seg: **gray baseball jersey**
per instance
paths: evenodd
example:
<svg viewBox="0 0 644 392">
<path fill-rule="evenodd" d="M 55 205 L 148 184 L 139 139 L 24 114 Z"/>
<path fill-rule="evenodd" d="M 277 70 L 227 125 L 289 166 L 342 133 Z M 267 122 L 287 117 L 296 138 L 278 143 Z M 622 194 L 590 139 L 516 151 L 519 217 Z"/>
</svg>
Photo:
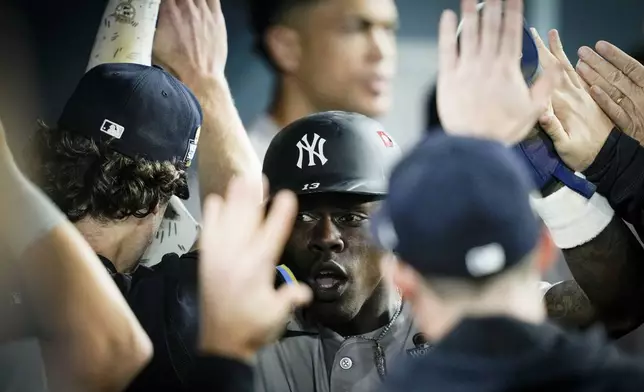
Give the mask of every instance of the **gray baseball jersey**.
<svg viewBox="0 0 644 392">
<path fill-rule="evenodd" d="M 356 337 L 345 338 L 326 328 L 306 324 L 300 317 L 289 322 L 285 336 L 277 343 L 262 350 L 257 357 L 256 376 L 256 392 L 372 392 L 382 383 L 376 367 L 374 341 Z M 422 342 L 419 333 L 413 324 L 409 306 L 405 304 L 401 313 L 389 331 L 380 341 L 385 354 L 387 368 L 389 372 L 396 363 L 407 358 L 413 359 L 421 357 L 428 351 L 429 345 Z M 371 333 L 363 336 L 378 337 L 383 329 L 379 329 Z"/>
</svg>

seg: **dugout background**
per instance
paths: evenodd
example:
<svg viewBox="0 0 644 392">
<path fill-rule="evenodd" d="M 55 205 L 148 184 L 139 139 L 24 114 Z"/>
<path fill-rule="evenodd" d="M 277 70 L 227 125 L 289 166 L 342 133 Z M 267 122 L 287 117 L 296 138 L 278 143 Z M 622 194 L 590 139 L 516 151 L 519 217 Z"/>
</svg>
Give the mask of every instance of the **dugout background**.
<svg viewBox="0 0 644 392">
<path fill-rule="evenodd" d="M 19 151 L 29 135 L 35 128 L 35 118 L 41 118 L 53 124 L 76 83 L 84 71 L 106 1 L 102 0 L 0 0 L 0 116 L 10 132 L 9 137 L 15 151 Z M 399 74 L 395 83 L 393 112 L 381 120 L 403 148 L 409 147 L 422 132 L 425 115 L 425 99 L 431 87 L 436 70 L 436 33 L 440 12 L 446 7 L 457 9 L 460 0 L 397 0 L 401 24 L 399 35 Z M 644 44 L 644 2 L 639 0 L 555 0 L 526 0 L 526 19 L 543 34 L 550 28 L 559 28 L 571 62 L 577 62 L 576 49 L 582 45 L 591 45 L 599 39 L 606 39 L 629 51 Z M 272 79 L 268 67 L 252 52 L 252 38 L 245 9 L 245 0 L 222 0 L 229 36 L 228 80 L 243 120 L 247 125 L 266 107 L 272 89 Z M 644 333 L 636 333 L 622 340 L 621 345 L 629 351 L 644 351 Z M 549 276 L 550 282 L 568 278 L 567 268 L 561 264 Z M 200 215 L 198 200 L 194 198 L 186 204 L 198 219 Z M 192 187 L 198 187 L 193 175 Z"/>
</svg>

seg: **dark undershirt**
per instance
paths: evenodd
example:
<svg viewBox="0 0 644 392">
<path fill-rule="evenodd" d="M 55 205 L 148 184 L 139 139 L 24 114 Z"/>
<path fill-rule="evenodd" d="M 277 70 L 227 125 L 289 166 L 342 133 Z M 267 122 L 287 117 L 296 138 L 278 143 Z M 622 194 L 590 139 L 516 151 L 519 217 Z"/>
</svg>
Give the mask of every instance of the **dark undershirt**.
<svg viewBox="0 0 644 392">
<path fill-rule="evenodd" d="M 234 359 L 210 355 L 196 355 L 193 360 L 190 371 L 181 390 L 189 392 L 213 391 L 228 392 L 252 392 L 254 383 L 253 374 L 253 368 L 245 363 Z M 163 258 L 166 264 L 154 269 L 140 266 L 131 274 L 118 273 L 112 262 L 103 256 L 98 255 L 100 259 L 125 297 L 130 303 L 130 293 L 140 295 L 133 289 L 138 282 L 154 275 L 169 273 L 181 273 L 174 268 L 177 264 L 168 267 L 170 263 L 194 263 L 196 259 L 194 254 L 188 254 L 186 260 L 173 254 Z M 153 389 L 157 387 L 150 388 L 148 383 L 143 380 L 136 380 L 127 390 L 133 392 L 146 392 Z M 155 346 L 155 355 L 167 355 L 166 351 L 158 347 L 164 341 L 153 339 Z M 178 390 L 178 386 L 172 387 L 166 384 L 167 390 Z M 165 317 L 159 317 L 158 323 L 166 323 Z M 158 295 L 159 301 L 163 301 L 164 295 Z M 140 316 L 135 309 L 135 313 L 140 320 Z M 164 287 L 175 287 L 173 286 L 160 286 Z"/>
</svg>

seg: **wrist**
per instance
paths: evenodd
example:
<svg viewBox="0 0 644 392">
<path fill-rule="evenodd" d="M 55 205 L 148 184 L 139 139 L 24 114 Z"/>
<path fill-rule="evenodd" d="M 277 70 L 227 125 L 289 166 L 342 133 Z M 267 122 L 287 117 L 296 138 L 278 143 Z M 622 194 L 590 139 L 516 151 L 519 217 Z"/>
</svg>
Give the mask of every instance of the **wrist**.
<svg viewBox="0 0 644 392">
<path fill-rule="evenodd" d="M 583 172 L 586 176 L 596 183 L 600 182 L 602 174 L 603 174 L 612 161 L 615 155 L 619 140 L 625 136 L 619 129 L 613 128 L 607 137 L 599 151 L 596 155 L 593 160 Z"/>
<path fill-rule="evenodd" d="M 614 212 L 604 197 L 597 193 L 588 199 L 567 187 L 563 187 L 546 197 L 540 198 L 531 198 L 531 203 L 549 230 L 556 245 L 561 249 L 570 249 L 588 243 L 600 234 L 610 222 L 614 216 Z"/>
<path fill-rule="evenodd" d="M 218 75 L 194 75 L 188 82 L 184 82 L 189 89 L 193 92 L 200 103 L 203 110 L 212 105 L 217 105 L 222 102 L 233 100 L 228 84 L 224 76 Z"/>
<path fill-rule="evenodd" d="M 199 91 L 209 87 L 215 86 L 220 87 L 224 87 L 228 90 L 228 84 L 225 76 L 223 73 L 211 72 L 197 72 L 191 72 L 181 76 L 182 82 L 192 90 L 195 94 Z"/>
</svg>

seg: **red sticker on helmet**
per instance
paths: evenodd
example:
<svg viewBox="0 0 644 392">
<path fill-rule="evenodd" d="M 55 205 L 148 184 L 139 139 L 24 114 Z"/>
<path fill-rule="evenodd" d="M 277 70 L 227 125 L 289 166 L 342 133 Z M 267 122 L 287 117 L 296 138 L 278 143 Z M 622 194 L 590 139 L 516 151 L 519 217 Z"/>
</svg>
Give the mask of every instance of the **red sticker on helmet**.
<svg viewBox="0 0 644 392">
<path fill-rule="evenodd" d="M 385 146 L 386 147 L 391 148 L 389 147 L 394 147 L 394 143 L 392 139 L 390 138 L 388 134 L 383 131 L 378 131 L 377 133 L 383 142 Z"/>
</svg>

